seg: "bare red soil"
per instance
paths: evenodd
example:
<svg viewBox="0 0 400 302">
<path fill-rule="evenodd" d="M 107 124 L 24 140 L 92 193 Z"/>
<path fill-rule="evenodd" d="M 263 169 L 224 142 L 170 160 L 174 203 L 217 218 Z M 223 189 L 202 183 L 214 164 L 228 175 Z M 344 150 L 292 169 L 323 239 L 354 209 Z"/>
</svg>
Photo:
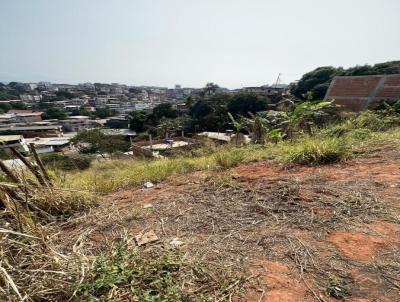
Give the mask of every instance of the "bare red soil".
<svg viewBox="0 0 400 302">
<path fill-rule="evenodd" d="M 168 244 L 177 237 L 183 244 L 177 248 L 198 260 L 225 261 L 228 267 L 241 271 L 252 277 L 245 287 L 245 294 L 237 294 L 236 301 L 278 302 L 339 301 L 363 302 L 382 301 L 400 301 L 400 214 L 398 197 L 400 192 L 400 153 L 390 146 L 384 146 L 371 154 L 348 162 L 325 166 L 313 167 L 297 166 L 289 167 L 269 161 L 260 161 L 240 166 L 229 171 L 233 183 L 225 184 L 217 179 L 218 173 L 197 173 L 172 178 L 149 189 L 135 189 L 118 192 L 109 196 L 106 202 L 87 216 L 72 220 L 63 226 L 63 233 L 72 243 L 85 232 L 86 239 L 93 247 L 100 248 L 124 229 L 132 236 L 147 230 L 154 230 L 161 242 Z"/>
</svg>

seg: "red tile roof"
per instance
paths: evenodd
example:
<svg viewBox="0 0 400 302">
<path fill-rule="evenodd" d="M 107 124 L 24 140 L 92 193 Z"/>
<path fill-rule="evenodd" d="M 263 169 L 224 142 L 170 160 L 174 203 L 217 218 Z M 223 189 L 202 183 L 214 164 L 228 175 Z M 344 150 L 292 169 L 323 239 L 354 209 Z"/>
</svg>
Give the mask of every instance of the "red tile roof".
<svg viewBox="0 0 400 302">
<path fill-rule="evenodd" d="M 45 113 L 43 112 L 35 112 L 32 110 L 22 110 L 12 109 L 7 112 L 9 113 L 19 115 L 29 115 L 33 116 L 38 115 L 42 115 Z"/>
</svg>

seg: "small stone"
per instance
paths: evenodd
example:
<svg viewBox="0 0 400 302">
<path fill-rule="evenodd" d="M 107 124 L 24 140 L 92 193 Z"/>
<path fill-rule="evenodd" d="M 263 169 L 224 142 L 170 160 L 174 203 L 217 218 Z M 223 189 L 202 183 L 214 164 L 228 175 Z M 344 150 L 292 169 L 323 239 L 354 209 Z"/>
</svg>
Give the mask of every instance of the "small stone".
<svg viewBox="0 0 400 302">
<path fill-rule="evenodd" d="M 151 230 L 149 231 L 144 233 L 138 234 L 139 235 L 135 236 L 135 239 L 138 245 L 139 246 L 156 241 L 159 239 L 158 237 L 153 230 Z"/>
<path fill-rule="evenodd" d="M 154 184 L 151 182 L 147 182 L 143 185 L 145 189 L 146 188 L 150 188 L 154 187 Z"/>
<path fill-rule="evenodd" d="M 179 238 L 175 238 L 170 242 L 170 246 L 171 245 L 175 247 L 176 247 L 180 246 L 184 244 L 184 242 L 180 241 Z"/>
<path fill-rule="evenodd" d="M 146 204 L 143 205 L 143 209 L 153 208 L 153 205 L 150 203 Z"/>
</svg>

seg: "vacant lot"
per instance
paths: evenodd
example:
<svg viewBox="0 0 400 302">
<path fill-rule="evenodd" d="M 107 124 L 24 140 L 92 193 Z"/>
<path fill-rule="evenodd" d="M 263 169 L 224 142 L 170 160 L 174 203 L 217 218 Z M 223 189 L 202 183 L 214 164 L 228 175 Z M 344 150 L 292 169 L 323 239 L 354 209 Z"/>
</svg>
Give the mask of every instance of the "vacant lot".
<svg viewBox="0 0 400 302">
<path fill-rule="evenodd" d="M 120 191 L 107 196 L 100 206 L 91 210 L 83 216 L 78 216 L 58 225 L 58 248 L 65 253 L 81 250 L 87 255 L 95 255 L 105 250 L 123 234 L 125 239 L 151 231 L 157 235 L 158 240 L 139 247 L 147 251 L 162 248 L 177 251 L 192 263 L 201 263 L 208 271 L 209 277 L 217 284 L 226 284 L 225 290 L 211 289 L 220 300 L 281 302 L 308 301 L 335 301 L 339 299 L 356 302 L 379 301 L 400 301 L 400 206 L 398 200 L 400 181 L 400 147 L 389 142 L 375 145 L 364 156 L 342 163 L 313 167 L 283 165 L 273 161 L 258 161 L 246 164 L 221 172 L 200 172 L 172 177 L 152 187 Z"/>
</svg>

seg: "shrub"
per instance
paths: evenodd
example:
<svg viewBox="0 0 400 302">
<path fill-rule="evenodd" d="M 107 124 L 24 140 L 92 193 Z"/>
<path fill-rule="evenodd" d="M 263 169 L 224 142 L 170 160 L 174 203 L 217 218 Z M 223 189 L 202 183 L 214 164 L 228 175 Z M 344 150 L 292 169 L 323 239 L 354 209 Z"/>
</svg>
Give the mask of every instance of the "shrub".
<svg viewBox="0 0 400 302">
<path fill-rule="evenodd" d="M 322 139 L 315 139 L 307 138 L 302 142 L 297 145 L 292 146 L 289 150 L 286 160 L 291 163 L 305 164 L 310 165 L 327 164 L 337 162 L 346 159 L 349 155 L 350 148 L 344 140 L 336 138 Z"/>
<path fill-rule="evenodd" d="M 349 136 L 355 139 L 360 140 L 364 140 L 368 139 L 372 137 L 372 131 L 369 129 L 356 129 L 350 132 L 349 131 Z"/>
<path fill-rule="evenodd" d="M 231 149 L 233 150 L 217 152 L 214 156 L 215 161 L 218 166 L 222 168 L 227 169 L 236 166 L 245 160 L 246 156 L 245 152 L 243 150 L 235 149 Z"/>
<path fill-rule="evenodd" d="M 361 132 L 355 130 L 361 130 L 366 132 L 369 131 L 386 131 L 390 129 L 395 127 L 400 126 L 400 115 L 395 113 L 386 114 L 369 111 L 365 111 L 357 115 L 338 125 L 332 126 L 322 130 L 322 134 L 329 136 L 342 137 L 346 135 L 353 135 L 350 133 L 355 131 L 361 134 Z"/>
<path fill-rule="evenodd" d="M 400 125 L 400 115 L 394 113 L 388 115 L 380 114 L 370 111 L 366 111 L 349 121 L 353 124 L 353 128 L 364 128 L 369 129 L 373 131 L 385 131 L 389 129 Z"/>
<path fill-rule="evenodd" d="M 50 153 L 48 154 L 43 154 L 40 156 L 45 165 L 49 168 L 53 170 L 58 170 L 69 171 L 78 169 L 79 170 L 83 170 L 89 168 L 90 164 L 93 159 L 93 156 L 79 154 L 68 156 L 63 154 L 55 153 Z"/>
</svg>

